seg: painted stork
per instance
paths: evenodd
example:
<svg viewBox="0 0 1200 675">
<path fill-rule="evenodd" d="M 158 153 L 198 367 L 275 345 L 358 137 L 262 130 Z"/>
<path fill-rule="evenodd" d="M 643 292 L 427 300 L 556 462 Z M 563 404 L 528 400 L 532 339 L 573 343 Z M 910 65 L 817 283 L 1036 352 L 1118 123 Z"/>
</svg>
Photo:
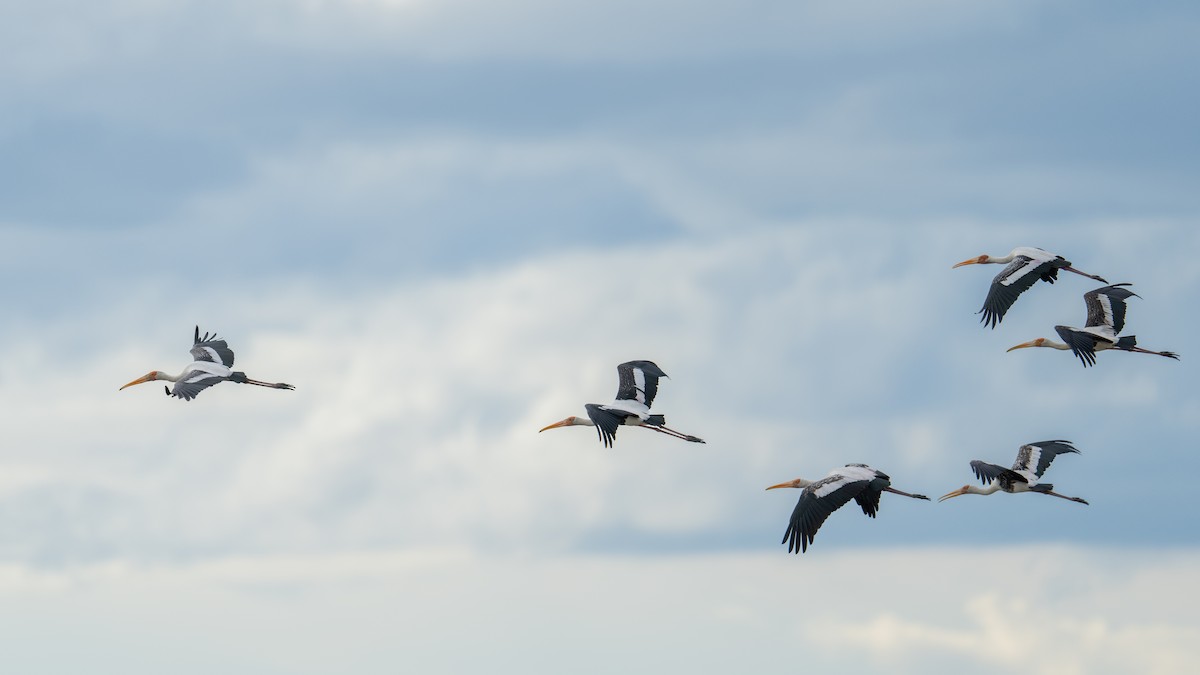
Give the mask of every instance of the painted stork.
<svg viewBox="0 0 1200 675">
<path fill-rule="evenodd" d="M 657 392 L 659 378 L 667 376 L 654 362 L 643 360 L 625 362 L 618 366 L 619 386 L 615 400 L 609 405 L 585 404 L 587 418 L 572 416 L 540 429 L 539 433 L 550 429 L 575 425 L 595 426 L 600 439 L 606 447 L 612 447 L 618 428 L 623 425 L 643 427 L 691 442 L 704 443 L 702 439 L 665 427 L 665 416 L 661 414 L 650 414 L 649 409 L 653 402 Z"/>
<path fill-rule="evenodd" d="M 1006 351 L 1032 347 L 1044 347 L 1071 351 L 1079 357 L 1085 368 L 1095 364 L 1096 352 L 1111 349 L 1159 355 L 1178 360 L 1179 356 L 1175 353 L 1167 351 L 1153 351 L 1137 347 L 1135 336 L 1116 337 L 1124 325 L 1127 298 L 1139 296 L 1124 287 L 1131 284 L 1123 283 L 1107 286 L 1084 293 L 1084 299 L 1088 312 L 1086 326 L 1082 329 L 1060 325 L 1054 327 L 1065 342 L 1061 343 L 1041 337 L 1012 347 Z"/>
<path fill-rule="evenodd" d="M 801 553 L 812 543 L 817 531 L 832 512 L 836 510 L 853 498 L 867 516 L 874 518 L 879 507 L 881 494 L 885 491 L 916 499 L 930 500 L 926 496 L 904 492 L 891 487 L 889 476 L 865 464 L 854 463 L 830 471 L 825 477 L 815 481 L 811 481 L 800 478 L 768 487 L 767 490 L 779 488 L 802 488 L 803 492 L 793 512 L 781 543 L 787 543 L 789 553 Z"/>
<path fill-rule="evenodd" d="M 1039 248 L 1029 247 L 1016 247 L 1007 256 L 995 257 L 985 254 L 955 264 L 951 269 L 966 265 L 995 263 L 1008 265 L 993 280 L 983 306 L 978 313 L 984 314 L 980 322 L 995 327 L 1021 294 L 1030 288 L 1040 279 L 1052 284 L 1056 281 L 1058 270 L 1066 270 L 1105 283 L 1105 279 L 1073 268 L 1070 262 L 1062 257 Z"/>
<path fill-rule="evenodd" d="M 124 385 L 120 389 L 143 383 L 159 380 L 175 382 L 173 389 L 164 388 L 167 395 L 191 401 L 203 390 L 223 381 L 250 384 L 272 388 L 294 390 L 294 386 L 284 383 L 268 383 L 248 378 L 244 372 L 233 371 L 234 353 L 227 345 L 226 341 L 208 333 L 201 337 L 198 326 L 195 330 L 194 343 L 190 351 L 195 361 L 189 365 L 178 375 L 173 375 L 159 371 L 153 371 L 135 380 Z"/>
<path fill-rule="evenodd" d="M 970 485 L 966 485 L 939 498 L 939 502 L 955 497 L 967 494 L 989 495 L 999 491 L 1010 493 L 1033 492 L 1049 495 L 1088 505 L 1088 501 L 1078 497 L 1071 497 L 1053 492 L 1053 484 L 1038 482 L 1056 456 L 1066 453 L 1080 454 L 1070 441 L 1060 440 L 1049 440 L 1022 445 L 1011 469 L 974 459 L 970 464 L 976 476 L 986 487 L 981 488 Z"/>
</svg>

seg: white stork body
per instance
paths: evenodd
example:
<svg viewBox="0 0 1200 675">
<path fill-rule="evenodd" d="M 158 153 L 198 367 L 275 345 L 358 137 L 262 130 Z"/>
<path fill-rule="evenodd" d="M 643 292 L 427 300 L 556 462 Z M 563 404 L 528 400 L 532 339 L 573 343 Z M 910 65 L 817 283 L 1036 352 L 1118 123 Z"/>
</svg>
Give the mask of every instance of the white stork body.
<svg viewBox="0 0 1200 675">
<path fill-rule="evenodd" d="M 1040 280 L 1053 284 L 1057 278 L 1058 269 L 1066 270 L 1105 283 L 1103 278 L 1077 270 L 1065 258 L 1036 247 L 1016 247 L 1006 256 L 996 257 L 985 254 L 956 264 L 953 268 L 971 264 L 1004 264 L 1008 265 L 993 279 L 983 306 L 979 312 L 983 315 L 980 322 L 995 328 L 1020 295 Z"/>
<path fill-rule="evenodd" d="M 640 426 L 687 441 L 705 443 L 702 439 L 667 428 L 664 415 L 649 413 L 655 397 L 659 379 L 668 376 L 652 361 L 639 360 L 623 363 L 618 366 L 619 386 L 615 400 L 610 404 L 585 404 L 587 418 L 572 416 L 543 428 L 538 432 L 568 426 L 594 426 L 602 443 L 607 447 L 612 447 L 618 426 Z"/>
<path fill-rule="evenodd" d="M 1019 449 L 1017 458 L 1012 467 L 1008 468 L 976 460 L 970 462 L 973 471 L 985 487 L 966 486 L 940 497 L 940 501 L 967 494 L 989 495 L 999 491 L 1010 493 L 1034 492 L 1049 495 L 1080 503 L 1089 504 L 1081 498 L 1066 496 L 1053 491 L 1053 484 L 1038 482 L 1056 456 L 1066 453 L 1080 454 L 1070 441 L 1060 440 L 1049 440 L 1022 445 Z"/>
<path fill-rule="evenodd" d="M 224 364 L 207 361 L 195 361 L 187 366 L 178 376 L 171 377 L 163 374 L 155 379 L 176 382 L 181 382 L 185 383 L 196 382 L 212 378 L 223 380 L 232 376 L 233 370 Z"/>
<path fill-rule="evenodd" d="M 1107 286 L 1084 293 L 1084 299 L 1088 312 L 1086 325 L 1083 329 L 1060 325 L 1055 326 L 1056 331 L 1065 342 L 1060 342 L 1039 338 L 1012 347 L 1006 351 L 1034 347 L 1041 347 L 1072 351 L 1086 367 L 1094 365 L 1096 352 L 1114 349 L 1125 351 L 1154 354 L 1178 360 L 1178 355 L 1168 351 L 1150 351 L 1136 346 L 1136 336 L 1117 337 L 1118 333 L 1123 329 L 1127 307 L 1126 300 L 1130 297 L 1141 297 L 1124 287 L 1131 284 L 1123 283 Z"/>
<path fill-rule="evenodd" d="M 165 388 L 167 395 L 189 400 L 194 399 L 202 390 L 224 381 L 230 381 L 280 389 L 294 389 L 293 385 L 282 383 L 267 383 L 248 378 L 244 372 L 233 371 L 234 354 L 225 341 L 207 333 L 201 338 L 197 325 L 195 330 L 194 343 L 190 351 L 195 361 L 190 364 L 178 375 L 172 375 L 159 371 L 152 371 L 146 375 L 124 385 L 120 389 L 151 381 L 167 381 L 176 383 L 173 389 Z"/>
<path fill-rule="evenodd" d="M 848 464 L 843 467 L 833 469 L 823 478 L 813 481 L 801 478 L 771 486 L 765 489 L 788 488 L 803 488 L 802 493 L 793 511 L 781 543 L 787 543 L 789 553 L 805 552 L 818 530 L 831 513 L 853 499 L 857 502 L 867 516 L 874 518 L 879 507 L 881 494 L 885 491 L 912 498 L 928 500 L 927 496 L 903 492 L 891 487 L 889 476 L 865 464 Z"/>
</svg>

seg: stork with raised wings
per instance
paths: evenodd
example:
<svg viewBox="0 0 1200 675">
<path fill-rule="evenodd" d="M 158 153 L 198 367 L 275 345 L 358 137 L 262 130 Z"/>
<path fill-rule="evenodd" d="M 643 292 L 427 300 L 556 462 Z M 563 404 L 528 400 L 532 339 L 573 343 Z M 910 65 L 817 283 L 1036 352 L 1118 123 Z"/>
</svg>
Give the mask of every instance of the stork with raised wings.
<svg viewBox="0 0 1200 675">
<path fill-rule="evenodd" d="M 788 552 L 797 553 L 804 551 L 813 540 L 817 531 L 832 512 L 854 499 L 868 517 L 874 518 L 879 508 L 881 494 L 885 491 L 916 499 L 929 500 L 926 496 L 904 492 L 891 487 L 889 476 L 865 464 L 854 463 L 831 471 L 823 478 L 813 481 L 800 478 L 768 487 L 767 490 L 779 488 L 803 488 L 801 495 L 794 509 L 781 543 L 788 543 Z"/>
<path fill-rule="evenodd" d="M 542 428 L 539 432 L 555 428 L 579 425 L 596 427 L 599 438 L 606 447 L 612 447 L 619 426 L 638 426 L 692 442 L 705 443 L 702 439 L 665 427 L 665 415 L 649 413 L 657 392 L 659 378 L 668 377 L 654 362 L 643 360 L 625 362 L 618 366 L 619 386 L 615 400 L 610 405 L 585 404 L 587 418 L 572 416 Z"/>
<path fill-rule="evenodd" d="M 200 336 L 198 325 L 195 330 L 194 343 L 190 352 L 195 361 L 189 365 L 178 375 L 173 375 L 160 371 L 152 371 L 138 379 L 124 385 L 120 389 L 143 383 L 160 380 L 174 382 L 173 390 L 164 386 L 167 395 L 187 400 L 194 399 L 202 390 L 224 381 L 249 384 L 272 388 L 294 390 L 294 386 L 284 383 L 269 383 L 248 378 L 244 372 L 233 371 L 234 353 L 223 339 L 219 339 L 215 334 Z"/>
<path fill-rule="evenodd" d="M 1074 269 L 1064 257 L 1033 247 L 1016 247 L 1007 256 L 995 257 L 985 254 L 955 264 L 952 268 L 973 264 L 1007 264 L 994 278 L 983 306 L 978 313 L 984 314 L 980 323 L 989 324 L 993 329 L 1001 321 L 1008 310 L 1022 293 L 1029 289 L 1039 280 L 1054 284 L 1059 269 L 1071 272 L 1105 283 L 1106 279 Z"/>
<path fill-rule="evenodd" d="M 1053 484 L 1038 482 L 1056 456 L 1066 453 L 1080 454 L 1070 441 L 1060 440 L 1049 440 L 1022 445 L 1019 449 L 1017 458 L 1012 467 L 1008 468 L 974 459 L 970 464 L 976 476 L 986 487 L 981 488 L 970 485 L 966 485 L 939 498 L 939 502 L 955 497 L 967 494 L 989 495 L 999 491 L 1010 493 L 1033 492 L 1049 495 L 1084 504 L 1089 504 L 1083 498 L 1066 496 L 1053 491 Z"/>
<path fill-rule="evenodd" d="M 1178 360 L 1179 356 L 1171 351 L 1153 351 L 1137 347 L 1135 336 L 1116 337 L 1124 326 L 1126 310 L 1126 298 L 1139 296 L 1124 287 L 1131 284 L 1122 283 L 1107 286 L 1084 293 L 1084 299 L 1088 312 L 1086 326 L 1082 329 L 1060 325 L 1055 326 L 1055 331 L 1064 339 L 1062 343 L 1043 338 L 1039 338 L 1011 347 L 1006 351 L 1034 347 L 1043 347 L 1071 351 L 1079 357 L 1085 367 L 1095 364 L 1096 352 L 1112 349 L 1158 355 Z"/>
</svg>

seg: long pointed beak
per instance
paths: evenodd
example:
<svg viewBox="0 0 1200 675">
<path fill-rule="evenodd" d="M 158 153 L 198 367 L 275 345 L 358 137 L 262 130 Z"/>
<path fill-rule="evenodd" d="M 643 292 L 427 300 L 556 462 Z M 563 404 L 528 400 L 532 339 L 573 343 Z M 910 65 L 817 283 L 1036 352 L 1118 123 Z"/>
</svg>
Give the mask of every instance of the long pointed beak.
<svg viewBox="0 0 1200 675">
<path fill-rule="evenodd" d="M 567 418 L 560 421 L 549 425 L 539 430 L 539 433 L 550 429 L 568 426 L 571 424 L 571 418 Z"/>
<path fill-rule="evenodd" d="M 965 489 L 960 488 L 947 494 L 940 497 L 938 501 L 941 502 L 954 497 L 961 496 L 967 493 Z"/>
<path fill-rule="evenodd" d="M 952 269 L 960 267 L 965 265 L 976 264 L 980 263 L 978 257 L 975 257 L 958 263 L 952 266 Z"/>
<path fill-rule="evenodd" d="M 796 487 L 795 481 L 789 481 L 782 483 L 778 484 L 767 487 L 766 490 L 774 489 L 779 488 L 791 488 Z"/>
<path fill-rule="evenodd" d="M 139 384 L 149 382 L 154 380 L 154 374 L 152 373 L 143 376 L 122 386 L 119 390 L 122 390 L 128 387 Z"/>
<path fill-rule="evenodd" d="M 1025 348 L 1035 347 L 1037 340 L 1032 340 L 1027 342 L 1016 345 L 1006 350 L 1006 352 L 1010 352 L 1014 350 Z"/>
</svg>

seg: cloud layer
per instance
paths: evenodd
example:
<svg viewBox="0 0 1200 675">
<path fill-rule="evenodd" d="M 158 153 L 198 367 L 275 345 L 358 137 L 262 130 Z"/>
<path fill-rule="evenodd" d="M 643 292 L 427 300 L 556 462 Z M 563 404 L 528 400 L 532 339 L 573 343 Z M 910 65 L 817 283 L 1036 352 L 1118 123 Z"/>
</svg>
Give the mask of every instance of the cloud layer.
<svg viewBox="0 0 1200 675">
<path fill-rule="evenodd" d="M 0 309 L 0 613 L 7 660 L 26 672 L 396 672 L 458 672 L 502 665 L 519 672 L 734 672 L 792 667 L 889 669 L 929 672 L 1180 672 L 1196 659 L 1195 528 L 1187 507 L 1200 414 L 1192 373 L 1197 250 L 1196 7 L 1175 1 L 1130 9 L 1075 2 L 628 2 L 325 0 L 60 2 L 0 4 Z M 778 543 L 797 494 L 764 486 L 861 460 L 886 470 L 899 488 L 937 496 L 970 481 L 969 459 L 1008 464 L 1020 443 L 1067 437 L 1084 452 L 1057 461 L 1046 477 L 1091 506 L 1026 496 L 966 497 L 944 504 L 885 499 L 878 519 L 835 512 L 806 556 L 788 556 Z M 1040 245 L 1114 281 L 1135 283 L 1128 328 L 1145 346 L 1182 352 L 1183 361 L 1111 352 L 1086 371 L 1067 353 L 1005 348 L 1084 320 L 1080 277 L 1030 290 L 996 331 L 980 328 L 975 317 L 995 268 L 950 270 L 954 261 Z M 587 429 L 535 430 L 613 395 L 617 362 L 651 358 L 668 372 L 656 407 L 705 446 L 626 428 L 609 450 Z M 194 324 L 227 337 L 250 376 L 296 383 L 294 393 L 223 384 L 190 403 L 164 399 L 158 387 L 116 388 L 150 369 L 181 370 Z"/>
<path fill-rule="evenodd" d="M 442 545 L 515 551 L 768 548 L 778 537 L 796 495 L 762 494 L 764 486 L 859 460 L 884 468 L 902 489 L 937 495 L 970 481 L 969 459 L 1009 464 L 1019 444 L 1049 438 L 1072 439 L 1085 453 L 1060 460 L 1051 470 L 1061 491 L 1091 500 L 1087 509 L 1045 503 L 1036 496 L 967 498 L 945 505 L 890 503 L 878 523 L 838 513 L 822 541 L 1110 541 L 1114 533 L 1130 541 L 1194 544 L 1186 515 L 1174 507 L 1173 474 L 1129 470 L 1142 457 L 1187 468 L 1196 461 L 1183 440 L 1195 433 L 1197 405 L 1184 362 L 1127 354 L 1102 354 L 1100 367 L 1084 371 L 1070 355 L 1040 350 L 1005 354 L 1005 347 L 1050 332 L 1055 319 L 1078 322 L 1085 285 L 1070 278 L 1028 293 L 996 332 L 979 329 L 973 316 L 991 276 L 986 270 L 949 270 L 987 238 L 979 228 L 899 230 L 878 226 L 829 225 L 763 229 L 740 235 L 558 255 L 442 280 L 400 281 L 349 294 L 336 285 L 209 283 L 198 297 L 171 286 L 56 318 L 53 329 L 7 336 L 3 402 L 11 413 L 1 497 L 8 506 L 9 559 L 47 562 L 206 557 L 236 554 Z M 701 447 L 628 428 L 607 451 L 588 429 L 535 430 L 613 395 L 617 362 L 653 358 L 669 373 L 657 404 L 674 427 L 708 439 Z M 222 385 L 189 404 L 165 399 L 153 385 L 116 393 L 117 386 L 152 368 L 182 368 L 193 320 L 227 337 L 250 377 L 293 382 L 296 393 Z M 1195 279 L 1180 288 L 1155 271 L 1184 265 L 1185 244 L 1174 257 L 1141 266 L 1129 321 L 1151 346 L 1178 349 L 1191 317 L 1172 311 L 1195 292 Z M 1090 270 L 1137 258 L 1137 241 L 1079 249 Z M 1104 233 L 1119 225 L 1057 230 L 1064 242 L 1082 231 Z M 1135 505 L 1114 496 L 1124 491 L 1143 494 Z M 1194 234 L 1170 228 L 1158 231 L 1186 241 Z"/>
<path fill-rule="evenodd" d="M 370 674 L 406 669 L 445 674 L 486 667 L 505 672 L 629 672 L 766 670 L 790 663 L 814 669 L 890 669 L 894 671 L 1008 673 L 1018 669 L 1038 673 L 1177 673 L 1194 662 L 1200 629 L 1195 620 L 1190 578 L 1197 562 L 1195 553 L 1166 553 L 1150 559 L 1109 548 L 1042 546 L 1008 549 L 869 549 L 800 558 L 755 554 L 644 557 L 476 556 L 453 550 L 230 559 L 182 567 L 104 565 L 50 574 L 10 565 L 0 567 L 0 616 L 11 644 L 5 659 L 24 672 L 146 672 L 323 673 L 335 668 Z"/>
</svg>

